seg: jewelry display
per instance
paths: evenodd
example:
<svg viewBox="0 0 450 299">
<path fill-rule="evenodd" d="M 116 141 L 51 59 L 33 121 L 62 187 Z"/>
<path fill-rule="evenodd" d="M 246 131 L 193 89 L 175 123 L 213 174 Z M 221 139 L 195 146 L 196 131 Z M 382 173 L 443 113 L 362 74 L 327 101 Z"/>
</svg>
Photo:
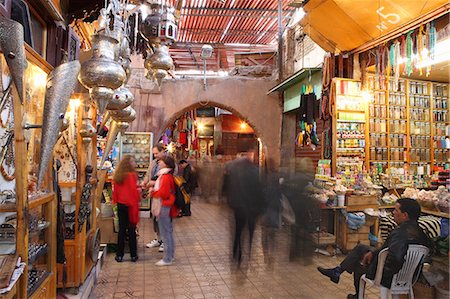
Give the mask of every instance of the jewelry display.
<svg viewBox="0 0 450 299">
<path fill-rule="evenodd" d="M 4 204 L 15 203 L 16 201 L 16 195 L 14 191 L 12 190 L 5 190 L 0 192 L 0 205 Z"/>
<path fill-rule="evenodd" d="M 40 286 L 42 282 L 49 274 L 47 271 L 43 270 L 34 269 L 30 269 L 28 272 L 28 292 L 29 294 L 34 293 L 35 290 Z"/>
<path fill-rule="evenodd" d="M 28 253 L 28 257 L 29 263 L 33 263 L 34 262 L 40 257 L 46 254 L 47 253 L 48 245 L 47 243 L 39 244 L 41 243 L 30 243 L 29 246 Z"/>
</svg>

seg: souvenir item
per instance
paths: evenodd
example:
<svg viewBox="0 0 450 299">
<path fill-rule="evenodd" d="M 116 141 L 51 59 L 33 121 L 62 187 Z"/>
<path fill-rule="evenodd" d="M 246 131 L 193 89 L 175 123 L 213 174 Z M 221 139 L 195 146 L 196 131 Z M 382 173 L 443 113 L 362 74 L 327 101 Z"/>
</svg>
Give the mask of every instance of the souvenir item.
<svg viewBox="0 0 450 299">
<path fill-rule="evenodd" d="M 128 88 L 124 87 L 121 87 L 115 91 L 114 95 L 110 101 L 108 103 L 106 107 L 107 110 L 120 110 L 126 107 L 132 105 L 130 104 L 134 101 L 134 97 L 133 95 Z"/>
<path fill-rule="evenodd" d="M 80 70 L 80 63 L 77 61 L 72 61 L 61 64 L 50 73 L 47 80 L 47 87 L 45 95 L 44 110 L 41 141 L 40 159 L 38 179 L 38 186 L 39 188 L 47 168 L 62 125 L 62 120 L 67 109 L 70 97 L 77 84 L 77 76 Z"/>
<path fill-rule="evenodd" d="M 1 51 L 5 54 L 5 58 L 15 85 L 18 91 L 19 97 L 23 104 L 23 81 L 25 69 L 27 68 L 27 64 L 24 46 L 24 37 L 23 26 L 19 23 L 10 19 L 0 16 L 0 45 Z"/>
</svg>

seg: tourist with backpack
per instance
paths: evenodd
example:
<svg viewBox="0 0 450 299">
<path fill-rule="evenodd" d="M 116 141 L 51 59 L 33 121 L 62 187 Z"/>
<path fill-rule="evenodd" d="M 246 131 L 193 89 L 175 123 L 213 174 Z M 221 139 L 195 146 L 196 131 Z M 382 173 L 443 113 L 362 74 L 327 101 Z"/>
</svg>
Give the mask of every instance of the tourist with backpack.
<svg viewBox="0 0 450 299">
<path fill-rule="evenodd" d="M 178 209 L 175 205 L 176 198 L 175 193 L 176 192 L 173 174 L 175 167 L 175 162 L 173 158 L 169 156 L 164 156 L 158 161 L 159 165 L 158 178 L 155 183 L 154 187 L 150 188 L 151 195 L 154 200 L 160 202 L 154 206 L 159 208 L 152 209 L 153 216 L 157 218 L 160 232 L 164 246 L 164 257 L 154 265 L 161 266 L 167 266 L 172 264 L 174 259 L 175 245 L 173 234 L 173 224 L 172 219 L 178 215 Z"/>
</svg>

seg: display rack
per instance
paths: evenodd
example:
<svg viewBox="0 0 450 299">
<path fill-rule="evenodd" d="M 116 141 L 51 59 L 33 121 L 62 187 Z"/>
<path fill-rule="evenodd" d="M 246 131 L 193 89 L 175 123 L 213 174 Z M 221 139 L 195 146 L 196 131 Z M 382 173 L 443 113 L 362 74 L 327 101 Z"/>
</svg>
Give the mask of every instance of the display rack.
<svg viewBox="0 0 450 299">
<path fill-rule="evenodd" d="M 62 264 L 58 264 L 58 278 L 57 285 L 59 288 L 66 287 L 79 287 L 84 281 L 95 264 L 97 257 L 100 236 L 95 215 L 98 204 L 95 196 L 97 181 L 97 145 L 96 134 L 92 134 L 92 137 L 84 137 L 82 133 L 88 123 L 90 123 L 94 129 L 96 124 L 96 111 L 94 103 L 89 100 L 89 96 L 85 94 L 75 94 L 72 99 L 80 104 L 71 107 L 76 111 L 68 111 L 75 117 L 75 121 L 71 123 L 72 128 L 67 129 L 75 131 L 76 165 L 76 174 L 75 181 L 69 182 L 63 182 L 59 184 L 63 192 L 63 202 L 65 214 L 65 233 L 64 240 L 66 263 L 66 268 Z M 62 280 L 66 277 L 66 281 Z"/>
<path fill-rule="evenodd" d="M 36 187 L 36 182 L 39 160 L 39 148 L 35 145 L 40 144 L 41 129 L 24 129 L 23 124 L 26 122 L 30 124 L 41 124 L 43 119 L 43 106 L 45 90 L 45 78 L 52 68 L 30 47 L 25 46 L 28 67 L 24 75 L 24 89 L 23 94 L 27 95 L 27 100 L 21 103 L 16 87 L 12 84 L 10 89 L 12 97 L 8 104 L 2 107 L 14 118 L 7 117 L 7 121 L 15 124 L 3 124 L 4 118 L 2 118 L 2 134 L 8 133 L 9 128 L 14 134 L 10 140 L 13 147 L 3 144 L 4 148 L 10 150 L 9 157 L 13 157 L 14 165 L 2 164 L 2 176 L 0 183 L 2 193 L 7 189 L 15 190 L 15 195 L 9 199 L 16 199 L 6 205 L 0 204 L 0 210 L 3 220 L 11 219 L 10 228 L 15 240 L 12 244 L 13 250 L 6 253 L 18 255 L 25 264 L 24 272 L 15 286 L 9 293 L 2 295 L 3 298 L 56 298 L 56 198 L 53 188 L 51 171 L 53 167 L 48 167 L 48 171 L 40 189 Z M 2 81 L 9 77 L 5 61 L 2 55 L 1 62 Z M 2 82 L 2 87 L 8 86 L 8 83 Z"/>
<path fill-rule="evenodd" d="M 332 98 L 333 132 L 337 132 L 333 135 L 332 150 L 333 155 L 332 164 L 332 174 L 341 181 L 343 185 L 354 186 L 362 177 L 363 170 L 366 154 L 367 125 L 366 127 L 367 109 L 360 90 L 360 82 L 354 80 L 335 78 L 332 84 Z"/>
<path fill-rule="evenodd" d="M 449 153 L 450 143 L 448 137 L 449 120 L 448 84 L 400 78 L 396 83 L 393 78 L 386 78 L 384 85 L 380 84 L 378 76 L 369 75 L 367 85 L 372 94 L 369 106 L 369 154 L 370 160 L 365 162 L 373 178 L 377 178 L 382 173 L 389 175 L 392 184 L 398 187 L 407 186 L 426 187 L 424 177 L 430 176 L 436 167 L 444 168 L 450 161 Z M 377 132 L 377 122 L 383 122 L 385 114 L 387 123 L 386 132 L 387 140 L 378 137 L 386 136 Z M 388 100 L 385 107 L 381 96 L 384 95 Z"/>
<path fill-rule="evenodd" d="M 123 155 L 131 155 L 135 157 L 137 167 L 136 168 L 138 175 L 139 182 L 142 182 L 145 176 L 150 164 L 152 160 L 153 133 L 139 132 L 127 132 L 120 136 L 120 157 L 123 157 Z M 150 200 L 147 196 L 146 191 L 148 190 L 144 190 L 142 195 L 141 202 L 141 209 L 150 209 Z"/>
</svg>

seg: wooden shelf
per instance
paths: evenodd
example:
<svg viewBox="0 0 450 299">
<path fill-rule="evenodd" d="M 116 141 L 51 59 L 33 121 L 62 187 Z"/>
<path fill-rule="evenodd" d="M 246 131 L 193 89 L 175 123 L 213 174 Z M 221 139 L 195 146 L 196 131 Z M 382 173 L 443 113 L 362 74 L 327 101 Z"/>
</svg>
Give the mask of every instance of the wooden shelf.
<svg viewBox="0 0 450 299">
<path fill-rule="evenodd" d="M 71 182 L 60 182 L 59 185 L 61 187 L 76 187 L 77 182 L 75 181 Z"/>
<path fill-rule="evenodd" d="M 338 107 L 337 112 L 340 113 L 338 112 L 349 113 L 360 113 L 365 114 L 365 111 L 361 110 L 356 110 L 340 109 Z"/>
<path fill-rule="evenodd" d="M 337 122 L 352 123 L 366 123 L 366 121 L 364 120 L 347 120 L 337 119 Z"/>
<path fill-rule="evenodd" d="M 16 205 L 15 203 L 11 203 L 9 204 L 4 204 L 0 205 L 0 211 L 1 213 L 6 212 L 16 212 Z"/>
<path fill-rule="evenodd" d="M 421 212 L 423 213 L 432 215 L 445 218 L 449 218 L 449 213 L 448 213 L 437 211 L 430 210 L 426 209 L 422 209 Z"/>
<path fill-rule="evenodd" d="M 29 209 L 32 209 L 36 207 L 52 201 L 55 195 L 55 193 L 54 192 L 50 192 L 50 193 L 42 195 L 31 200 L 29 200 Z"/>
</svg>

